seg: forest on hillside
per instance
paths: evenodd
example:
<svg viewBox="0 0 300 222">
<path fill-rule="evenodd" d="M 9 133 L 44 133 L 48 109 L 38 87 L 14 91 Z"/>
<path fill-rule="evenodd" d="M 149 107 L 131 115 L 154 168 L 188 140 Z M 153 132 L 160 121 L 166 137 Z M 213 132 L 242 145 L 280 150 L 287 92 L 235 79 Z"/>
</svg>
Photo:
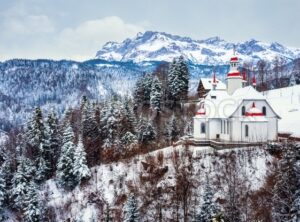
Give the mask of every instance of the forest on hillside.
<svg viewBox="0 0 300 222">
<path fill-rule="evenodd" d="M 300 214 L 300 161 L 300 146 L 293 143 L 280 144 L 260 148 L 266 156 L 272 156 L 272 161 L 268 163 L 268 173 L 265 178 L 260 178 L 263 182 L 261 187 L 252 190 L 249 178 L 243 175 L 243 166 L 250 164 L 253 156 L 240 152 L 230 152 L 221 155 L 216 152 L 210 155 L 210 160 L 215 166 L 214 170 L 200 174 L 204 166 L 194 167 L 203 156 L 194 157 L 189 149 L 171 152 L 169 167 L 163 164 L 166 158 L 161 151 L 155 157 L 147 156 L 150 152 L 173 145 L 181 136 L 191 134 L 191 123 L 195 110 L 195 106 L 185 107 L 182 102 L 187 99 L 189 82 L 189 69 L 183 58 L 179 57 L 169 65 L 161 65 L 153 73 L 143 75 L 136 83 L 132 98 L 115 95 L 104 101 L 99 102 L 91 100 L 86 95 L 81 98 L 80 106 L 68 109 L 60 119 L 54 111 L 45 116 L 40 108 L 36 108 L 25 126 L 11 130 L 6 141 L 0 146 L 0 215 L 3 222 L 12 215 L 18 221 L 56 221 L 58 210 L 47 204 L 47 193 L 44 188 L 51 180 L 66 195 L 78 190 L 84 190 L 95 178 L 94 170 L 102 166 L 112 166 L 119 163 L 129 161 L 140 156 L 146 156 L 142 164 L 145 172 L 139 175 L 139 186 L 129 181 L 124 181 L 118 185 L 120 190 L 126 187 L 124 193 L 116 193 L 114 203 L 109 203 L 103 199 L 100 191 L 87 196 L 88 201 L 98 206 L 99 214 L 89 221 L 213 221 L 298 221 Z M 172 170 L 173 177 L 168 179 L 174 181 L 169 184 L 164 176 Z M 70 202 L 61 207 L 66 215 L 69 210 Z M 69 221 L 84 221 L 80 217 L 64 218 Z M 213 198 L 218 190 L 222 193 L 219 198 Z"/>
</svg>

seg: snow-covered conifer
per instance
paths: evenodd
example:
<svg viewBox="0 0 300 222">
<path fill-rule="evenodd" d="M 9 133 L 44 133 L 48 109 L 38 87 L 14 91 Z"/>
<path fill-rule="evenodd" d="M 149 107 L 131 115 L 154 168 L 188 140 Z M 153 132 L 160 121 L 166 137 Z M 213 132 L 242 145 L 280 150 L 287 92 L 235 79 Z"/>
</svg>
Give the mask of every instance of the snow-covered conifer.
<svg viewBox="0 0 300 222">
<path fill-rule="evenodd" d="M 167 124 L 166 129 L 166 134 L 169 141 L 171 142 L 176 141 L 174 140 L 178 139 L 178 137 L 180 133 L 179 128 L 178 130 L 178 125 L 175 115 L 173 114 Z"/>
<path fill-rule="evenodd" d="M 139 216 L 138 208 L 137 204 L 137 200 L 136 200 L 134 195 L 132 194 L 131 194 L 128 199 L 124 206 L 123 211 L 123 221 L 126 222 L 136 222 L 140 221 Z"/>
<path fill-rule="evenodd" d="M 141 144 L 145 144 L 145 145 L 152 141 L 156 139 L 156 132 L 153 126 L 150 121 L 142 118 L 139 123 L 138 128 L 138 140 Z"/>
<path fill-rule="evenodd" d="M 7 194 L 6 187 L 6 183 L 3 170 L 3 167 L 1 167 L 0 170 L 0 220 L 1 222 L 4 218 L 3 214 L 4 210 L 6 196 Z"/>
<path fill-rule="evenodd" d="M 25 199 L 25 195 L 27 192 L 27 187 L 29 183 L 29 181 L 33 179 L 34 167 L 31 161 L 23 156 L 21 156 L 18 161 L 17 171 L 15 173 L 12 180 L 12 184 L 11 197 L 14 201 L 14 204 L 16 208 L 21 209 L 23 208 Z"/>
<path fill-rule="evenodd" d="M 56 169 L 57 159 L 58 161 L 60 139 L 58 127 L 58 120 L 55 113 L 53 112 L 48 115 L 46 122 L 45 131 L 45 136 L 44 155 L 45 161 L 47 165 L 48 173 L 48 174 L 52 175 Z"/>
<path fill-rule="evenodd" d="M 67 188 L 71 189 L 75 187 L 77 183 L 77 179 L 75 174 L 74 173 L 74 163 L 75 157 L 74 159 L 75 150 L 74 139 L 74 135 L 72 127 L 68 124 L 65 129 L 63 133 L 63 140 L 60 157 L 59 158 L 57 166 L 57 175 L 59 183 L 66 188 Z"/>
<path fill-rule="evenodd" d="M 213 193 L 210 185 L 208 179 L 207 180 L 206 187 L 205 187 L 203 199 L 203 203 L 198 214 L 197 215 L 195 219 L 195 222 L 205 222 L 212 221 L 215 216 L 216 216 L 217 210 L 216 204 L 213 201 Z"/>
<path fill-rule="evenodd" d="M 292 221 L 293 217 L 293 210 L 294 212 L 293 205 L 295 200 L 297 199 L 296 194 L 299 189 L 298 185 L 296 168 L 295 167 L 297 162 L 295 149 L 294 145 L 289 144 L 283 150 L 283 158 L 280 160 L 279 165 L 278 173 L 276 179 L 276 183 L 274 187 L 273 194 L 273 209 L 274 221 Z"/>
<path fill-rule="evenodd" d="M 150 104 L 153 110 L 160 111 L 161 109 L 161 96 L 162 98 L 161 89 L 161 84 L 158 78 L 156 77 L 154 77 L 153 81 L 152 81 L 150 97 Z"/>
<path fill-rule="evenodd" d="M 90 178 L 91 174 L 90 170 L 87 165 L 86 157 L 86 153 L 84 149 L 84 147 L 81 136 L 80 135 L 78 143 L 76 147 L 74 158 L 75 158 L 74 163 L 74 173 L 76 176 L 79 183 L 80 183 L 81 180 Z"/>
<path fill-rule="evenodd" d="M 25 196 L 24 216 L 24 221 L 29 222 L 40 222 L 42 217 L 42 213 L 41 208 L 42 210 L 41 204 L 39 200 L 38 192 L 36 184 L 35 185 L 34 181 L 30 181 L 27 188 L 27 192 Z"/>
</svg>

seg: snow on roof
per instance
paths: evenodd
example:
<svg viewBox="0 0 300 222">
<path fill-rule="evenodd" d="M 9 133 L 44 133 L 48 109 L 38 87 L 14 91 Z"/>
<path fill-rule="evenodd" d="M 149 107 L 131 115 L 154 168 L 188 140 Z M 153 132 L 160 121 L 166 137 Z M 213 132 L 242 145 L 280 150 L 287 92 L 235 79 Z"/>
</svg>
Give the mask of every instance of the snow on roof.
<svg viewBox="0 0 300 222">
<path fill-rule="evenodd" d="M 262 100 L 266 99 L 265 96 L 264 96 L 251 86 L 245 86 L 247 87 L 240 88 L 235 91 L 232 96 L 233 97 L 239 99 L 247 99 L 258 100 Z"/>
<path fill-rule="evenodd" d="M 237 103 L 235 99 L 226 92 L 228 91 L 218 90 L 211 90 L 207 95 L 204 100 L 205 105 L 206 117 L 209 118 L 228 118 L 235 110 L 239 104 L 240 103 Z"/>
<path fill-rule="evenodd" d="M 201 78 L 200 81 L 202 82 L 203 86 L 206 90 L 211 90 L 213 87 L 213 78 Z M 216 78 L 216 90 L 226 90 L 226 86 L 223 82 Z"/>
</svg>

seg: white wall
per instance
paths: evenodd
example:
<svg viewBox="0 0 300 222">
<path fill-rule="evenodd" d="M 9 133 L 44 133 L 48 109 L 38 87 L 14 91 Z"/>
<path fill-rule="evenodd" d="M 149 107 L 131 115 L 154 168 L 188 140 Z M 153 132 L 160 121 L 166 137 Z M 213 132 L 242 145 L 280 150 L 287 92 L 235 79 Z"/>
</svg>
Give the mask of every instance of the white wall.
<svg viewBox="0 0 300 222">
<path fill-rule="evenodd" d="M 194 117 L 194 135 L 193 135 L 195 139 L 206 139 L 207 128 L 207 124 L 205 118 Z M 205 123 L 206 125 L 206 133 L 201 133 L 201 123 Z"/>
<path fill-rule="evenodd" d="M 268 123 L 266 122 L 242 122 L 242 141 L 249 142 L 266 142 L 268 139 Z M 245 127 L 247 124 L 249 128 L 249 133 L 247 138 L 245 135 Z"/>
<path fill-rule="evenodd" d="M 240 77 L 228 77 L 227 80 L 227 91 L 229 95 L 232 95 L 235 91 L 237 89 L 242 88 L 242 78 Z"/>
</svg>

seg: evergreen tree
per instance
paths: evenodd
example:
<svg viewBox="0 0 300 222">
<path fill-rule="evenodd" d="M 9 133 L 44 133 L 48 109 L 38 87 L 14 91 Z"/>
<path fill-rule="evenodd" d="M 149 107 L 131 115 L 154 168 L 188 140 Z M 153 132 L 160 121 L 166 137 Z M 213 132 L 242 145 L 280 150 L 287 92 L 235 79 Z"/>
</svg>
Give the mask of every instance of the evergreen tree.
<svg viewBox="0 0 300 222">
<path fill-rule="evenodd" d="M 150 121 L 142 118 L 139 123 L 138 130 L 138 139 L 139 143 L 146 145 L 150 142 L 156 139 L 156 133 L 154 128 Z"/>
<path fill-rule="evenodd" d="M 217 212 L 217 208 L 214 202 L 213 201 L 213 193 L 208 180 L 207 178 L 207 182 L 206 187 L 204 193 L 203 199 L 203 203 L 200 209 L 200 211 L 198 215 L 196 216 L 195 221 L 196 222 L 211 222 L 215 217 Z"/>
<path fill-rule="evenodd" d="M 34 181 L 30 181 L 28 185 L 27 192 L 25 196 L 25 202 L 24 213 L 24 217 L 26 222 L 38 222 L 42 221 L 41 219 L 42 215 L 41 208 L 38 195 L 37 187 Z"/>
<path fill-rule="evenodd" d="M 7 193 L 6 189 L 6 185 L 5 176 L 3 171 L 3 167 L 1 167 L 0 170 L 0 221 L 4 220 L 5 219 L 3 214 L 4 212 L 5 201 Z"/>
<path fill-rule="evenodd" d="M 31 120 L 28 124 L 27 129 L 25 134 L 28 142 L 29 147 L 28 154 L 29 155 L 33 157 L 33 159 L 37 158 L 40 154 L 40 145 L 44 145 L 45 141 L 45 127 L 43 122 L 43 118 L 41 108 L 37 107 Z"/>
<path fill-rule="evenodd" d="M 102 138 L 104 142 L 103 143 L 102 148 L 107 149 L 111 149 L 120 148 L 120 137 L 122 133 L 122 113 L 120 109 L 120 104 L 116 105 L 115 103 L 109 102 L 104 106 L 104 107 L 101 113 L 101 117 L 100 122 Z"/>
<path fill-rule="evenodd" d="M 29 182 L 33 177 L 34 171 L 34 167 L 30 160 L 26 158 L 23 156 L 21 156 L 18 161 L 17 171 L 15 173 L 12 180 L 12 186 L 11 197 L 14 201 L 14 204 L 17 209 L 23 209 L 23 208 L 25 201 L 25 196 L 27 192 L 27 187 L 29 183 Z"/>
<path fill-rule="evenodd" d="M 170 98 L 172 100 L 175 102 L 187 98 L 189 79 L 189 74 L 188 67 L 182 56 L 177 59 L 174 59 L 170 66 L 168 74 L 168 86 Z"/>
<path fill-rule="evenodd" d="M 135 111 L 139 106 L 149 105 L 150 100 L 150 96 L 152 85 L 152 81 L 153 77 L 149 74 L 147 74 L 137 81 L 136 86 L 135 86 L 133 95 L 134 101 L 134 107 Z"/>
<path fill-rule="evenodd" d="M 68 189 L 73 189 L 77 184 L 77 178 L 75 174 L 74 173 L 74 162 L 75 156 L 74 158 L 75 150 L 74 139 L 74 135 L 72 127 L 68 124 L 65 129 L 63 133 L 63 140 L 60 157 L 59 158 L 57 166 L 57 175 L 59 183 L 64 187 Z"/>
<path fill-rule="evenodd" d="M 175 115 L 173 114 L 170 119 L 168 123 L 167 122 L 166 131 L 166 135 L 169 141 L 172 142 L 176 140 L 180 134 L 180 132 L 178 128 L 178 125 Z"/>
<path fill-rule="evenodd" d="M 180 56 L 178 60 L 178 67 L 180 72 L 181 78 L 181 79 L 183 82 L 183 84 L 181 90 L 182 98 L 185 99 L 187 98 L 188 91 L 189 85 L 189 73 L 188 66 L 183 56 Z"/>
<path fill-rule="evenodd" d="M 283 148 L 283 158 L 279 162 L 279 166 L 278 173 L 276 179 L 276 183 L 274 187 L 273 194 L 273 203 L 274 211 L 273 213 L 275 221 L 292 221 L 293 217 L 293 206 L 294 202 L 297 198 L 296 195 L 299 189 L 297 182 L 297 174 L 295 168 L 297 160 L 297 156 L 295 151 L 295 147 L 290 144 Z"/>
<path fill-rule="evenodd" d="M 293 222 L 297 222 L 300 221 L 300 145 L 298 144 L 299 145 L 295 145 L 295 159 L 296 161 L 294 166 L 294 170 L 296 174 L 296 187 L 298 188 L 295 192 L 294 196 L 294 200 L 292 206 L 292 220 Z"/>
<path fill-rule="evenodd" d="M 60 139 L 58 125 L 58 120 L 55 113 L 53 112 L 48 115 L 46 123 L 45 132 L 45 138 L 46 138 L 44 151 L 45 161 L 49 176 L 50 176 L 55 172 L 56 168 L 56 166 L 59 154 L 59 148 L 60 144 L 59 143 Z"/>
<path fill-rule="evenodd" d="M 123 209 L 123 213 L 124 217 L 123 221 L 126 222 L 136 222 L 140 221 L 139 216 L 138 208 L 136 199 L 135 199 L 134 195 L 130 195 L 130 196 L 127 201 Z"/>
<path fill-rule="evenodd" d="M 131 148 L 137 144 L 138 143 L 137 138 L 135 135 L 130 132 L 126 132 L 122 138 L 121 137 L 121 142 L 123 146 L 127 148 Z"/>
<path fill-rule="evenodd" d="M 150 97 L 150 104 L 153 110 L 155 110 L 159 112 L 161 109 L 161 96 L 162 98 L 161 89 L 161 84 L 158 78 L 156 77 L 155 77 L 152 82 Z"/>
<path fill-rule="evenodd" d="M 36 160 L 37 164 L 36 173 L 36 180 L 40 182 L 44 181 L 47 177 L 47 175 L 49 172 L 49 167 L 48 169 L 49 163 L 45 161 L 44 156 L 43 146 L 44 145 L 40 144 L 40 155 L 38 156 Z"/>
<path fill-rule="evenodd" d="M 82 97 L 87 99 L 83 99 L 81 107 L 81 130 L 83 138 L 90 138 L 92 141 L 98 138 L 99 132 L 99 131 L 97 123 L 95 116 L 95 111 L 92 105 L 86 97 Z"/>
<path fill-rule="evenodd" d="M 74 158 L 75 158 L 74 163 L 74 173 L 77 177 L 77 179 L 79 183 L 84 179 L 86 179 L 90 178 L 91 174 L 90 170 L 87 165 L 86 157 L 86 153 L 84 149 L 84 147 L 81 136 L 80 135 L 78 143 L 76 147 Z"/>
<path fill-rule="evenodd" d="M 130 102 L 128 98 L 125 98 L 124 105 L 123 104 L 124 110 L 123 108 L 124 119 L 122 125 L 124 128 L 124 132 L 129 132 L 134 133 L 135 131 L 136 124 L 136 120 L 132 109 L 132 104 L 130 104 Z"/>
</svg>

